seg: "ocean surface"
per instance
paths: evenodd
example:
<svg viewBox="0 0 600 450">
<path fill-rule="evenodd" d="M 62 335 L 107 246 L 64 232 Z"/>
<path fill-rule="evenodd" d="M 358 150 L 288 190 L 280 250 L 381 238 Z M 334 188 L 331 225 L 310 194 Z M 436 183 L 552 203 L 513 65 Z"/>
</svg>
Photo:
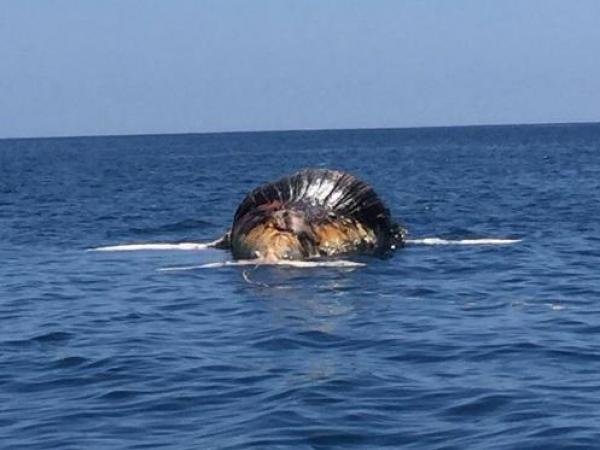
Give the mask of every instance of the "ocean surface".
<svg viewBox="0 0 600 450">
<path fill-rule="evenodd" d="M 579 449 L 600 448 L 600 125 L 568 125 L 170 135 L 0 140 L 0 449 L 379 449 Z M 136 243 L 203 242 L 217 238 L 228 228 L 237 205 L 251 188 L 307 166 L 348 170 L 371 184 L 414 239 L 439 238 L 406 246 L 389 259 L 363 258 L 364 268 L 225 267 L 167 272 L 158 269 L 226 261 L 232 257 L 222 250 L 95 252 L 94 247 Z M 486 245 L 468 242 L 488 238 L 521 240 L 512 244 Z"/>
</svg>

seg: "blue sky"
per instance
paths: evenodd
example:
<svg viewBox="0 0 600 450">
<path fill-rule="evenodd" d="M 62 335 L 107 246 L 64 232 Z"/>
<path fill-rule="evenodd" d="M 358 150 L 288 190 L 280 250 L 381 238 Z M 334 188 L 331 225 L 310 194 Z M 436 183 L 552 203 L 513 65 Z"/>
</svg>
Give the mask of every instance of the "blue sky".
<svg viewBox="0 0 600 450">
<path fill-rule="evenodd" d="M 480 124 L 600 121 L 600 1 L 592 0 L 395 0 L 273 0 L 163 1 L 141 0 L 65 1 L 0 0 L 0 137 L 199 132 L 249 130 L 397 127 Z"/>
</svg>

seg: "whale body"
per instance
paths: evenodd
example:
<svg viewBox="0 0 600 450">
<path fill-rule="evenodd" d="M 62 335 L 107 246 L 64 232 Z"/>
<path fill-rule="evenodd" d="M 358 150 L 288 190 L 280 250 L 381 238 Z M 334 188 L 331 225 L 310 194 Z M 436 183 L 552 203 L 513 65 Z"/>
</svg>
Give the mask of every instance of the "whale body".
<svg viewBox="0 0 600 450">
<path fill-rule="evenodd" d="M 352 175 L 340 171 L 324 169 L 305 169 L 279 180 L 257 187 L 245 197 L 235 212 L 231 229 L 218 243 L 217 247 L 230 249 L 235 259 L 259 259 L 267 261 L 288 260 L 298 260 L 322 257 L 334 257 L 351 254 L 387 255 L 405 242 L 406 230 L 392 219 L 389 211 L 371 187 Z"/>
</svg>

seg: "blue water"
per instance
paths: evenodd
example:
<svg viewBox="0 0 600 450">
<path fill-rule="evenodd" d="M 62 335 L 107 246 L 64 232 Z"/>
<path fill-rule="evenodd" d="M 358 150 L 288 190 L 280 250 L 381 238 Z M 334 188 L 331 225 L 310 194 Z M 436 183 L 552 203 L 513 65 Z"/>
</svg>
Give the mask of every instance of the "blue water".
<svg viewBox="0 0 600 450">
<path fill-rule="evenodd" d="M 218 449 L 441 448 L 448 449 L 599 448 L 600 431 L 600 125 L 556 125 L 392 130 L 295 132 L 12 140 L 0 140 L 0 447 L 10 449 Z M 228 228 L 237 205 L 250 188 L 306 166 L 345 169 L 370 182 L 413 237 L 460 239 L 487 237 L 521 239 L 519 243 L 501 246 L 407 246 L 388 260 L 368 259 L 364 268 L 225 268 L 162 273 L 159 268 L 228 260 L 230 255 L 221 250 L 102 253 L 85 251 L 96 246 L 143 242 L 203 241 L 216 238 Z"/>
</svg>

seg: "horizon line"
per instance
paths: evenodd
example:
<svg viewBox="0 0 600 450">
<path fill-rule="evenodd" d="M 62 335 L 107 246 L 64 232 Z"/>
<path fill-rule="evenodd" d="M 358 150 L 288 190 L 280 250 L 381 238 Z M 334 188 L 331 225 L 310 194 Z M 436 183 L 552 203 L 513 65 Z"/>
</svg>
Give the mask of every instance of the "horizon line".
<svg viewBox="0 0 600 450">
<path fill-rule="evenodd" d="M 514 123 L 469 124 L 453 125 L 440 125 L 406 126 L 394 127 L 390 126 L 376 127 L 367 127 L 349 128 L 345 127 L 335 128 L 308 128 L 286 129 L 240 130 L 208 131 L 197 131 L 134 133 L 63 135 L 37 136 L 0 137 L 0 141 L 7 140 L 62 139 L 93 138 L 126 137 L 157 136 L 174 136 L 205 135 L 234 134 L 273 133 L 316 132 L 357 131 L 411 130 L 455 128 L 486 128 L 520 126 L 562 126 L 585 125 L 599 125 L 600 121 L 576 121 L 574 122 L 536 122 Z"/>
</svg>

